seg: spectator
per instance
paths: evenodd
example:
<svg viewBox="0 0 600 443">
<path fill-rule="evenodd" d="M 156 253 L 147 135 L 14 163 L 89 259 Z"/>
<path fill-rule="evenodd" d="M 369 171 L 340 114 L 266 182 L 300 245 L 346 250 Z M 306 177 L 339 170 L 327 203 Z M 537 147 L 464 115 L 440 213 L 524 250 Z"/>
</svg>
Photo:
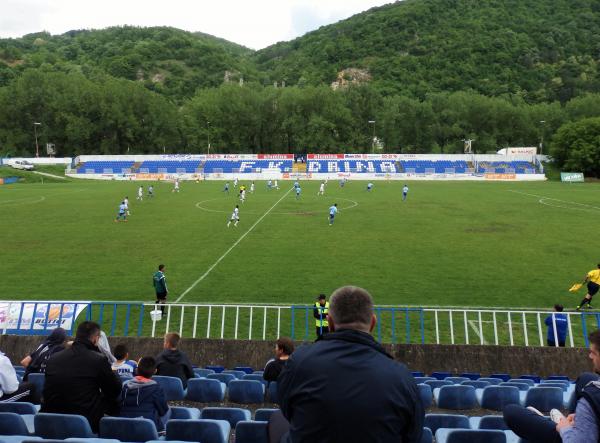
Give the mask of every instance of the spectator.
<svg viewBox="0 0 600 443">
<path fill-rule="evenodd" d="M 331 331 L 314 344 L 300 347 L 291 355 L 278 379 L 278 392 L 282 413 L 290 422 L 290 431 L 283 441 L 294 442 L 362 442 L 420 442 L 423 426 L 424 410 L 415 381 L 405 365 L 395 361 L 370 335 L 376 323 L 371 296 L 363 289 L 351 286 L 338 288 L 331 297 L 331 307 L 327 317 Z"/>
<path fill-rule="evenodd" d="M 184 388 L 187 388 L 187 380 L 194 377 L 192 366 L 187 356 L 182 352 L 177 349 L 180 341 L 180 336 L 176 333 L 167 333 L 164 338 L 164 349 L 158 356 L 156 360 L 157 366 L 157 375 L 177 377 L 181 379 Z"/>
<path fill-rule="evenodd" d="M 111 365 L 116 361 L 116 359 L 111 352 L 110 346 L 106 335 L 104 331 L 100 331 L 100 338 L 97 345 L 101 353 L 105 355 Z"/>
<path fill-rule="evenodd" d="M 565 419 L 556 409 L 550 412 L 551 418 L 545 417 L 539 414 L 534 410 L 517 405 L 509 405 L 504 408 L 504 419 L 508 427 L 520 437 L 531 443 L 551 443 L 555 442 L 576 443 L 598 442 L 600 434 L 600 418 L 596 413 L 600 404 L 600 383 L 598 373 L 600 373 L 600 330 L 596 330 L 589 335 L 590 345 L 589 357 L 592 362 L 594 374 L 588 373 L 582 374 L 577 380 L 575 389 L 577 401 L 575 410 L 570 413 Z"/>
<path fill-rule="evenodd" d="M 276 381 L 289 357 L 294 352 L 294 343 L 290 338 L 282 337 L 276 341 L 275 350 L 275 359 L 271 359 L 266 365 L 263 374 L 263 378 L 267 381 Z"/>
<path fill-rule="evenodd" d="M 119 376 L 123 375 L 132 377 L 136 375 L 137 366 L 136 362 L 132 360 L 128 360 L 129 356 L 127 347 L 123 344 L 118 344 L 114 349 L 114 356 L 116 360 L 112 365 L 111 369 Z"/>
<path fill-rule="evenodd" d="M 564 307 L 559 304 L 554 304 L 554 310 L 556 313 L 551 314 L 545 319 L 545 323 L 548 327 L 547 334 L 547 342 L 548 346 L 556 346 L 555 339 L 558 340 L 558 346 L 565 347 L 566 336 L 567 336 L 568 319 L 566 314 L 562 314 Z M 556 325 L 556 338 L 555 338 L 554 325 Z"/>
<path fill-rule="evenodd" d="M 4 353 L 0 352 L 0 402 L 13 402 L 18 401 L 20 402 L 35 401 L 35 386 L 27 382 L 19 383 L 15 370 L 11 362 Z"/>
<path fill-rule="evenodd" d="M 30 373 L 44 373 L 46 368 L 46 364 L 49 357 L 56 353 L 65 349 L 65 343 L 67 336 L 66 332 L 63 328 L 57 327 L 50 334 L 33 352 L 22 359 L 21 363 L 26 369 L 22 380 L 27 381 Z"/>
<path fill-rule="evenodd" d="M 166 397 L 162 388 L 156 381 L 152 380 L 152 376 L 156 373 L 156 360 L 152 357 L 143 357 L 139 362 L 137 370 L 137 376 L 123 385 L 121 397 L 121 403 L 120 416 L 130 418 L 143 417 L 154 421 L 158 431 L 163 431 L 171 412 L 167 403 Z"/>
<path fill-rule="evenodd" d="M 98 347 L 98 343 L 100 339 L 100 327 L 96 322 L 86 321 L 79 325 L 73 344 L 66 349 L 53 355 L 47 362 L 41 412 L 75 414 L 83 415 L 87 418 L 94 432 L 98 432 L 100 419 L 106 414 L 111 415 L 118 415 L 118 404 L 117 399 L 121 391 L 121 381 L 112 371 L 108 360 Z"/>
<path fill-rule="evenodd" d="M 318 297 L 313 309 L 313 315 L 315 319 L 317 340 L 321 339 L 325 334 L 329 332 L 329 327 L 327 319 L 327 315 L 329 310 L 329 302 L 327 302 L 325 294 L 320 294 Z"/>
</svg>

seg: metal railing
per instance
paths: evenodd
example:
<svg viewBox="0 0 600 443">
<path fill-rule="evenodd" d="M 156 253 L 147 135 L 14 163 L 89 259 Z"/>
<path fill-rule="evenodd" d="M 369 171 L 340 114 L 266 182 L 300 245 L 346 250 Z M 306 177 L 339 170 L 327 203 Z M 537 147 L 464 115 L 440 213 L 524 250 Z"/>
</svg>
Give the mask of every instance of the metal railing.
<svg viewBox="0 0 600 443">
<path fill-rule="evenodd" d="M 5 334 L 43 334 L 60 325 L 72 333 L 77 324 L 85 320 L 97 321 L 109 336 L 161 336 L 167 332 L 177 331 L 182 337 L 251 340 L 274 340 L 281 336 L 288 336 L 295 340 L 308 341 L 316 338 L 315 306 L 297 305 L 199 304 L 171 304 L 161 305 L 130 302 L 57 302 L 40 301 L 34 302 L 0 301 L 0 330 Z M 566 319 L 566 347 L 588 347 L 588 333 L 600 327 L 600 312 L 566 312 L 560 314 L 544 311 L 522 310 L 400 307 L 381 306 L 374 309 L 377 322 L 372 334 L 381 343 L 506 345 L 511 346 L 546 346 L 548 338 L 558 347 L 561 338 L 558 334 L 557 319 L 562 323 Z M 553 331 L 549 338 L 547 332 L 550 325 Z"/>
</svg>

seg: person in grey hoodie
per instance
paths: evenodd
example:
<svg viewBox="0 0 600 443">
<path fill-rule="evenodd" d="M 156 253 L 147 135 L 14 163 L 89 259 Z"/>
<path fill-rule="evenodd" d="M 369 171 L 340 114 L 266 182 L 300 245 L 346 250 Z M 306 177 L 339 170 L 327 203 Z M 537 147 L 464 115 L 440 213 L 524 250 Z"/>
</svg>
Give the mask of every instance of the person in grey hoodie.
<svg viewBox="0 0 600 443">
<path fill-rule="evenodd" d="M 166 334 L 164 338 L 163 350 L 158 356 L 156 360 L 157 366 L 157 375 L 176 377 L 181 379 L 184 389 L 187 387 L 187 380 L 194 377 L 194 374 L 192 366 L 187 356 L 182 352 L 177 349 L 180 341 L 180 336 L 176 333 L 172 332 Z"/>
<path fill-rule="evenodd" d="M 142 417 L 154 421 L 158 432 L 165 430 L 165 425 L 171 414 L 163 389 L 152 377 L 156 371 L 156 360 L 152 357 L 143 357 L 139 362 L 137 370 L 137 376 L 130 380 L 124 383 L 121 394 L 121 403 L 120 416 L 130 418 Z"/>
</svg>

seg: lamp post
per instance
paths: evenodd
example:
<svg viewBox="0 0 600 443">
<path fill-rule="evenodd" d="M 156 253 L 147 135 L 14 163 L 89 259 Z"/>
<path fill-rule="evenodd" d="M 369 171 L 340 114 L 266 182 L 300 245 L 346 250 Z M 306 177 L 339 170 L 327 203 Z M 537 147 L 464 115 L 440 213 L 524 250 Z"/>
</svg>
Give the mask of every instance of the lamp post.
<svg viewBox="0 0 600 443">
<path fill-rule="evenodd" d="M 36 158 L 39 158 L 39 149 L 37 133 L 37 126 L 41 126 L 42 123 L 38 122 L 35 122 L 33 123 L 34 127 L 34 132 L 36 151 Z"/>
<path fill-rule="evenodd" d="M 544 130 L 545 120 L 542 120 L 538 123 L 540 123 L 541 129 L 540 148 L 540 155 L 543 155 L 543 148 Z"/>
<path fill-rule="evenodd" d="M 375 149 L 375 127 L 376 121 L 374 120 L 369 120 L 368 123 L 373 125 L 372 140 L 372 153 L 374 153 Z"/>
<path fill-rule="evenodd" d="M 208 121 L 206 122 L 207 126 L 207 155 L 211 154 L 210 153 L 210 121 Z"/>
</svg>

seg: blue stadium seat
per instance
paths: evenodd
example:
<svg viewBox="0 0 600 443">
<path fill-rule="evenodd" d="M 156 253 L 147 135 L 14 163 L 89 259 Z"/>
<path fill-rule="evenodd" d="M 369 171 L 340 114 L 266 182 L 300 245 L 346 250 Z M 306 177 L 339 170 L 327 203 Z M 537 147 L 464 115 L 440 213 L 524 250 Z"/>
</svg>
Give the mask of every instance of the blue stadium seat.
<svg viewBox="0 0 600 443">
<path fill-rule="evenodd" d="M 232 381 L 237 379 L 236 378 L 233 374 L 219 373 L 214 373 L 216 374 L 211 374 L 207 375 L 206 379 L 212 379 L 217 380 L 227 385 Z"/>
<path fill-rule="evenodd" d="M 427 381 L 434 381 L 438 379 L 431 377 L 414 377 L 415 381 L 418 385 L 420 383 L 424 383 Z"/>
<path fill-rule="evenodd" d="M 471 427 L 473 429 L 486 429 L 505 430 L 509 429 L 502 415 L 487 415 L 480 417 L 470 417 Z"/>
<path fill-rule="evenodd" d="M 260 408 L 255 411 L 255 421 L 269 421 L 271 415 L 275 412 L 279 410 L 279 409 Z"/>
<path fill-rule="evenodd" d="M 419 390 L 419 394 L 424 407 L 424 408 L 428 408 L 432 405 L 433 399 L 433 395 L 431 386 L 428 385 L 423 383 L 419 383 L 421 384 L 417 384 L 417 386 Z"/>
<path fill-rule="evenodd" d="M 28 436 L 29 432 L 22 416 L 16 413 L 12 412 L 0 412 L 0 435 L 4 436 L 7 435 L 19 435 Z"/>
<path fill-rule="evenodd" d="M 28 382 L 33 383 L 31 384 L 35 385 L 36 392 L 40 393 L 44 392 L 43 391 L 45 380 L 45 374 L 43 373 L 33 373 L 28 375 Z"/>
<path fill-rule="evenodd" d="M 516 387 L 521 391 L 525 391 L 529 390 L 532 386 L 527 383 L 523 382 L 514 382 L 510 381 L 512 382 L 503 382 L 498 385 L 499 386 L 511 386 Z"/>
<path fill-rule="evenodd" d="M 460 384 L 464 381 L 468 381 L 469 379 L 465 377 L 447 377 L 443 380 L 452 382 L 454 384 Z"/>
<path fill-rule="evenodd" d="M 238 371 L 242 371 L 246 374 L 251 374 L 254 372 L 252 367 L 247 366 L 236 366 L 238 367 L 234 367 L 233 370 Z"/>
<path fill-rule="evenodd" d="M 9 435 L 11 436 L 2 436 L 0 441 L 3 443 L 40 443 L 44 441 L 44 440 L 39 437 L 33 436 L 32 436 L 31 436 Z M 63 443 L 62 441 L 59 443 Z"/>
<path fill-rule="evenodd" d="M 569 378 L 569 377 L 562 375 L 551 375 L 546 378 L 546 380 L 563 380 L 568 382 L 572 382 L 571 381 Z"/>
<path fill-rule="evenodd" d="M 194 368 L 193 370 L 197 377 L 205 377 L 210 374 L 214 374 L 215 372 L 214 370 L 210 369 Z M 188 382 L 189 384 L 189 379 Z"/>
<path fill-rule="evenodd" d="M 492 385 L 494 386 L 489 386 L 483 389 L 481 393 L 481 398 L 479 398 L 479 402 L 482 408 L 491 410 L 502 411 L 505 406 L 509 404 L 520 404 L 519 387 L 512 386 Z"/>
<path fill-rule="evenodd" d="M 452 382 L 444 380 L 431 380 L 423 382 L 428 385 L 433 389 L 440 388 L 443 386 L 452 386 L 453 384 Z"/>
<path fill-rule="evenodd" d="M 451 377 L 453 375 L 449 372 L 438 371 L 430 373 L 430 376 L 438 380 L 443 380 L 447 377 Z"/>
<path fill-rule="evenodd" d="M 183 400 L 185 397 L 185 391 L 181 379 L 177 377 L 155 375 L 152 378 L 152 380 L 156 381 L 162 388 L 165 394 L 167 401 L 172 401 Z"/>
<path fill-rule="evenodd" d="M 500 378 L 484 377 L 482 377 L 477 380 L 479 381 L 484 381 L 488 382 L 492 385 L 497 385 L 503 382 L 504 380 Z"/>
<path fill-rule="evenodd" d="M 279 403 L 277 387 L 277 382 L 270 382 L 268 386 L 268 398 L 270 402 L 275 403 Z"/>
<path fill-rule="evenodd" d="M 225 368 L 222 366 L 217 365 L 213 365 L 211 366 L 205 366 L 205 369 L 209 369 L 214 371 L 215 373 L 219 373 L 223 372 Z"/>
<path fill-rule="evenodd" d="M 525 399 L 525 406 L 532 406 L 544 413 L 548 413 L 553 408 L 561 409 L 563 406 L 563 393 L 562 389 L 555 387 L 535 387 L 528 390 Z"/>
<path fill-rule="evenodd" d="M 224 397 L 225 397 L 226 385 L 218 380 L 214 379 L 210 379 L 189 379 L 186 397 L 187 400 L 205 403 L 210 402 L 218 402 L 223 401 Z"/>
<path fill-rule="evenodd" d="M 477 380 L 482 377 L 480 373 L 465 372 L 460 374 L 460 377 L 465 377 L 471 380 Z"/>
<path fill-rule="evenodd" d="M 536 375 L 522 375 L 518 378 L 521 379 L 532 380 L 535 384 L 540 383 L 541 379 L 541 377 Z"/>
<path fill-rule="evenodd" d="M 201 418 L 204 419 L 220 420 L 224 420 L 228 421 L 231 427 L 235 428 L 236 424 L 241 421 L 251 421 L 251 414 L 250 410 L 246 409 L 239 408 L 217 407 L 206 407 L 201 412 Z"/>
<path fill-rule="evenodd" d="M 461 429 L 439 429 L 435 432 L 436 443 L 507 443 L 506 435 L 503 431 L 497 430 L 483 430 Z"/>
<path fill-rule="evenodd" d="M 420 371 L 412 371 L 411 373 L 413 377 L 424 377 L 425 375 L 425 373 Z"/>
<path fill-rule="evenodd" d="M 507 381 L 510 382 L 524 383 L 528 384 L 531 387 L 535 386 L 535 384 L 537 383 L 530 379 L 525 379 L 520 378 L 516 379 L 511 379 Z"/>
<path fill-rule="evenodd" d="M 0 402 L 0 412 L 12 412 L 23 415 L 24 414 L 35 414 L 39 411 L 33 403 L 25 402 Z"/>
<path fill-rule="evenodd" d="M 125 442 L 145 442 L 151 440 L 158 440 L 159 438 L 154 421 L 144 418 L 132 418 L 110 417 L 103 417 L 100 421 L 99 436 L 102 438 L 113 438 Z M 181 420 L 188 422 L 193 420 Z"/>
<path fill-rule="evenodd" d="M 263 383 L 253 380 L 234 380 L 229 383 L 228 388 L 228 399 L 235 403 L 242 403 L 246 404 L 255 403 L 263 403 L 265 398 L 265 387 Z"/>
<path fill-rule="evenodd" d="M 226 374 L 230 374 L 234 375 L 236 379 L 242 379 L 243 376 L 246 375 L 246 372 L 242 371 L 232 370 L 225 370 L 221 373 Z"/>
<path fill-rule="evenodd" d="M 170 406 L 171 414 L 170 419 L 200 419 L 200 410 L 197 408 L 190 407 Z"/>
<path fill-rule="evenodd" d="M 444 386 L 440 388 L 436 401 L 438 408 L 459 410 L 472 409 L 477 406 L 477 402 L 475 392 L 475 388 L 471 386 L 459 385 L 453 385 L 451 386 Z"/>
<path fill-rule="evenodd" d="M 166 428 L 166 439 L 170 441 L 174 440 L 195 442 L 208 443 L 228 443 L 231 426 L 229 422 L 224 420 L 200 419 L 196 420 L 168 420 Z"/>
<path fill-rule="evenodd" d="M 474 380 L 468 380 L 461 383 L 459 384 L 463 385 L 472 386 L 476 389 L 482 389 L 488 386 L 490 386 L 490 383 L 486 381 Z"/>
<path fill-rule="evenodd" d="M 242 377 L 242 380 L 253 380 L 258 381 L 265 385 L 265 387 L 267 387 L 269 383 L 269 382 L 264 379 L 262 374 L 247 374 Z"/>
<path fill-rule="evenodd" d="M 263 421 L 250 421 L 246 422 L 239 422 L 235 429 L 235 443 L 269 443 L 268 427 L 268 423 Z"/>
<path fill-rule="evenodd" d="M 62 439 L 78 437 L 85 438 L 91 438 L 95 437 L 92 431 L 89 423 L 87 419 L 81 415 L 63 414 L 39 413 L 34 416 L 35 435 L 47 439 Z"/>
<path fill-rule="evenodd" d="M 492 374 L 488 377 L 493 378 L 497 378 L 501 379 L 506 382 L 512 378 L 509 374 L 501 373 L 494 373 L 496 374 Z"/>
<path fill-rule="evenodd" d="M 422 436 L 420 442 L 421 443 L 433 443 L 433 436 L 432 432 L 429 428 L 425 427 L 423 429 Z"/>
<path fill-rule="evenodd" d="M 558 381 L 555 382 L 551 381 L 543 381 L 537 386 L 540 387 L 557 387 L 561 389 L 566 392 L 569 388 L 569 384 Z"/>
<path fill-rule="evenodd" d="M 448 414 L 441 414 L 438 413 L 434 414 L 426 414 L 425 417 L 423 426 L 429 428 L 434 434 L 440 428 L 457 428 L 470 429 L 470 424 L 469 419 L 466 415 Z"/>
</svg>

